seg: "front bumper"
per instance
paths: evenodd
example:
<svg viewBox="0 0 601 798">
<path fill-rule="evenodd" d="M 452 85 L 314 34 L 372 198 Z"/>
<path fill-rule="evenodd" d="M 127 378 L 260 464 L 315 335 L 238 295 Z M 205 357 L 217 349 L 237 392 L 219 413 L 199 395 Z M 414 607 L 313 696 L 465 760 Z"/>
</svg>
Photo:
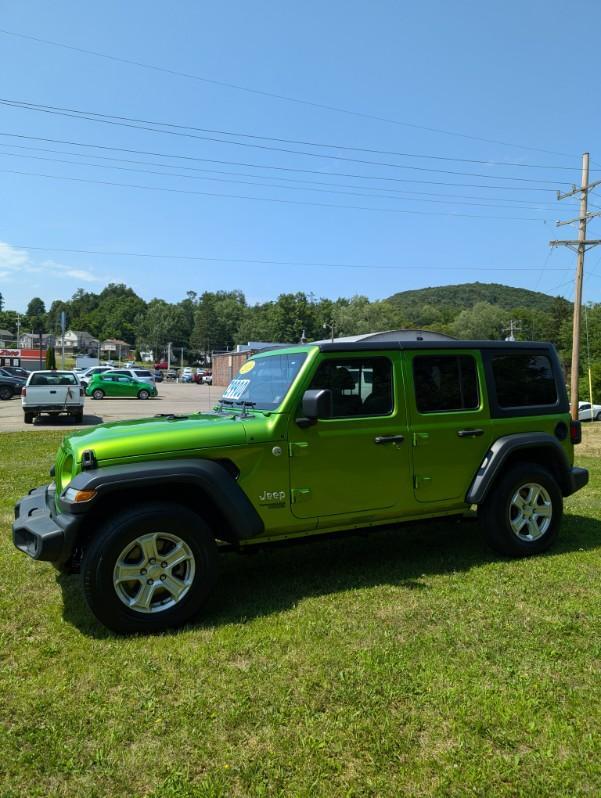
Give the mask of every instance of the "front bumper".
<svg viewBox="0 0 601 798">
<path fill-rule="evenodd" d="M 81 522 L 81 516 L 56 513 L 54 506 L 54 484 L 33 489 L 15 505 L 15 520 L 13 524 L 13 541 L 16 548 L 34 559 L 53 562 L 58 565 L 65 563 L 72 554 L 77 530 Z"/>
</svg>

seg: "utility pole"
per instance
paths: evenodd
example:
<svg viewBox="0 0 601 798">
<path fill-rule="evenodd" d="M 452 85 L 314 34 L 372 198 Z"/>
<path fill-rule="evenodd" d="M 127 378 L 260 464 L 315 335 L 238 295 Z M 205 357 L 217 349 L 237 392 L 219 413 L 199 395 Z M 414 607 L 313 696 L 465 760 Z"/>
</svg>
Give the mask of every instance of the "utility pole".
<svg viewBox="0 0 601 798">
<path fill-rule="evenodd" d="M 589 184 L 589 153 L 584 153 L 582 160 L 582 175 L 580 187 L 573 186 L 572 190 L 563 194 L 557 192 L 557 199 L 561 200 L 573 196 L 580 191 L 580 212 L 578 217 L 569 220 L 556 222 L 557 227 L 578 222 L 579 227 L 577 240 L 565 240 L 551 241 L 550 246 L 566 246 L 577 253 L 577 259 L 573 321 L 573 336 L 571 369 L 570 410 L 572 419 L 578 420 L 578 408 L 580 339 L 582 294 L 585 252 L 595 246 L 601 244 L 601 240 L 587 240 L 586 231 L 588 219 L 601 215 L 601 211 L 588 212 L 588 192 L 601 183 L 599 180 Z"/>
<path fill-rule="evenodd" d="M 515 336 L 515 332 L 518 332 L 520 330 L 519 321 L 511 319 L 508 327 L 503 328 L 503 332 L 509 332 L 509 334 L 505 340 L 510 341 L 514 341 L 516 340 Z"/>
</svg>

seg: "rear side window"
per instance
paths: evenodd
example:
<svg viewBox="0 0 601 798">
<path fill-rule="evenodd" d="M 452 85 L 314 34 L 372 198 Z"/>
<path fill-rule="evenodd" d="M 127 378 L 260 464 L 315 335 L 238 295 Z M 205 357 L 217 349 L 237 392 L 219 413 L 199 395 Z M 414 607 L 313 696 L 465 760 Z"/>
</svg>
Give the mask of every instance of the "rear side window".
<svg viewBox="0 0 601 798">
<path fill-rule="evenodd" d="M 470 355 L 428 355 L 415 357 L 413 361 L 413 371 L 417 409 L 421 413 L 429 413 L 478 409 L 480 403 L 479 397 L 476 360 Z"/>
<path fill-rule="evenodd" d="M 501 408 L 555 405 L 558 399 L 556 383 L 551 362 L 548 356 L 534 353 L 513 353 L 493 355 L 491 359 L 492 370 L 495 382 L 497 402 Z"/>
</svg>

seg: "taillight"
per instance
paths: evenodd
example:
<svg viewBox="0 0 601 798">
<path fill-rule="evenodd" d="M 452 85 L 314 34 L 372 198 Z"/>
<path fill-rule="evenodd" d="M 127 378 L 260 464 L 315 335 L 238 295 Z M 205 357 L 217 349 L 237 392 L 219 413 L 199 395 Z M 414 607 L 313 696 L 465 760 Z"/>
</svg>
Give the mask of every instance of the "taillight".
<svg viewBox="0 0 601 798">
<path fill-rule="evenodd" d="M 580 444 L 582 439 L 581 422 L 577 420 L 572 420 L 570 423 L 570 438 L 573 445 Z"/>
<path fill-rule="evenodd" d="M 26 387 L 23 387 L 21 392 L 21 396 L 24 397 L 26 397 Z"/>
</svg>

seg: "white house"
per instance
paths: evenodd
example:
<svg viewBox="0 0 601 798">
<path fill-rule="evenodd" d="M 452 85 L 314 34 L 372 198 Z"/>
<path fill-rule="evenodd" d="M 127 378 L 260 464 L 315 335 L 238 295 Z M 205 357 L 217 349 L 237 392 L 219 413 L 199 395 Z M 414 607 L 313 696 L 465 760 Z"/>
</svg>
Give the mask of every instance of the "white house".
<svg viewBox="0 0 601 798">
<path fill-rule="evenodd" d="M 98 348 L 98 339 L 94 338 L 91 334 L 86 331 L 67 330 L 64 336 L 64 346 L 65 352 L 71 353 L 92 351 L 96 352 Z M 62 336 L 56 336 L 56 344 L 57 351 L 61 349 L 63 340 Z"/>
</svg>

